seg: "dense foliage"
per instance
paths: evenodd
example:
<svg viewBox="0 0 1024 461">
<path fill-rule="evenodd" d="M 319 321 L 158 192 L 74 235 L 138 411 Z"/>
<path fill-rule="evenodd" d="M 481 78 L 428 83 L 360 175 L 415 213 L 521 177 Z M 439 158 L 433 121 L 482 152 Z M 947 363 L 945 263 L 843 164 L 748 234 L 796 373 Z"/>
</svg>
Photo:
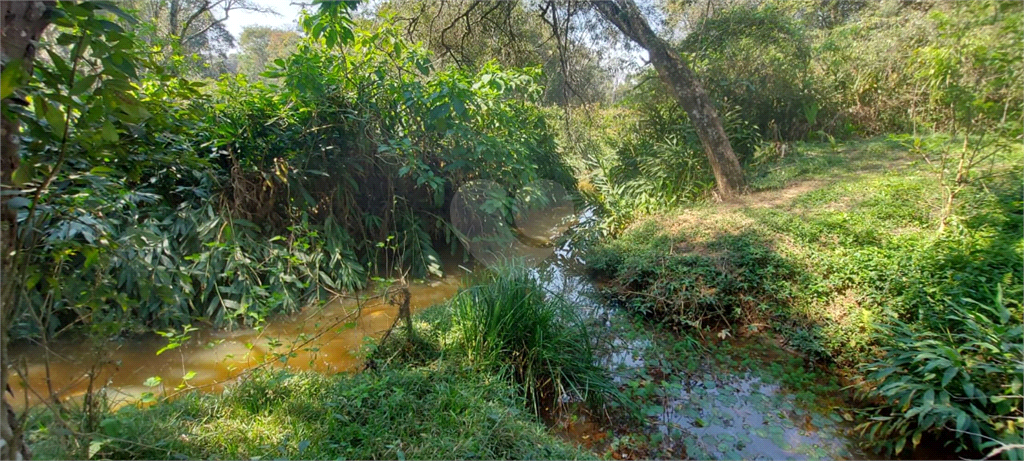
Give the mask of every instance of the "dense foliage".
<svg viewBox="0 0 1024 461">
<path fill-rule="evenodd" d="M 859 429 L 889 453 L 899 453 L 920 443 L 922 436 L 930 431 L 946 429 L 955 433 L 955 450 L 990 449 L 1019 442 L 1024 434 L 1021 425 L 1024 421 L 1020 396 L 1024 388 L 1024 348 L 1019 299 L 1004 299 L 1001 286 L 982 302 L 967 298 L 949 301 L 948 311 L 938 323 L 946 324 L 939 330 L 897 321 L 882 327 L 878 333 L 884 342 L 891 344 L 884 359 L 864 366 L 868 379 L 879 381 L 876 393 L 893 406 L 879 408 L 869 421 L 862 423 Z M 1021 454 L 1017 449 L 1007 453 L 1011 458 L 1019 459 Z"/>
<path fill-rule="evenodd" d="M 812 70 L 812 52 L 809 31 L 799 25 L 792 15 L 777 6 L 769 4 L 760 8 L 736 8 L 724 11 L 700 23 L 680 44 L 680 49 L 694 58 L 694 66 L 700 69 L 707 88 L 724 107 L 736 106 L 742 120 L 752 123 L 766 139 L 799 139 L 804 137 L 812 127 L 818 125 L 818 114 L 824 101 Z M 748 147 L 736 149 L 738 154 L 748 157 L 751 152 Z"/>
<path fill-rule="evenodd" d="M 16 176 L 24 187 L 40 191 L 32 200 L 21 201 L 24 257 L 21 333 L 52 333 L 83 318 L 95 323 L 128 321 L 159 329 L 199 318 L 218 326 L 260 323 L 269 313 L 294 311 L 329 292 L 349 291 L 365 285 L 368 275 L 395 276 L 407 268 L 413 277 L 441 274 L 440 245 L 455 251 L 461 244 L 448 224 L 447 204 L 458 185 L 474 179 L 491 179 L 512 190 L 541 177 L 570 186 L 575 182 L 555 152 L 553 137 L 535 103 L 541 94 L 534 69 L 512 70 L 489 63 L 477 72 L 432 69 L 429 52 L 400 38 L 392 27 L 353 31 L 343 11 L 306 20 L 310 35 L 300 44 L 298 53 L 277 61 L 267 83 L 229 75 L 210 85 L 176 77 L 147 56 L 141 41 L 99 13 L 64 3 L 67 19 L 56 22 L 61 32 L 46 48 L 50 60 L 42 63 L 27 88 L 35 110 L 20 113 L 27 126 L 26 160 Z M 95 24 L 111 29 L 100 38 L 91 36 Z"/>
</svg>

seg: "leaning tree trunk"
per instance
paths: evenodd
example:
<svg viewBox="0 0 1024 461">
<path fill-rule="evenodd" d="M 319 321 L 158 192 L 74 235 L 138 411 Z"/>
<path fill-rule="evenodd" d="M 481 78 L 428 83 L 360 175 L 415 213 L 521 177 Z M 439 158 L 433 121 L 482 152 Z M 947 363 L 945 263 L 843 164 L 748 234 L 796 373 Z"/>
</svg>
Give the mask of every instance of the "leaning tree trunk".
<svg viewBox="0 0 1024 461">
<path fill-rule="evenodd" d="M 0 204 L 0 372 L 0 447 L 0 460 L 27 459 L 29 455 L 28 448 L 24 443 L 22 430 L 8 400 L 12 395 L 8 377 L 8 331 L 14 312 L 12 275 L 11 271 L 17 236 L 15 212 L 7 206 L 7 197 L 11 196 L 6 194 Z M 30 76 L 38 39 L 50 21 L 50 13 L 55 1 L 16 1 L 6 0 L 2 2 L 3 11 L 0 20 L 0 64 L 5 70 L 9 63 L 19 61 Z M 19 143 L 19 121 L 4 118 L 0 122 L 0 181 L 5 190 L 11 184 L 12 174 L 20 164 Z M 2 100 L 3 107 L 15 102 L 16 94 Z"/>
<path fill-rule="evenodd" d="M 716 180 L 719 194 L 724 198 L 739 194 L 745 186 L 742 170 L 711 100 L 691 69 L 669 43 L 656 35 L 640 12 L 633 0 L 595 1 L 595 6 L 602 16 L 613 24 L 624 34 L 648 51 L 650 61 L 677 101 L 688 114 L 706 152 Z"/>
</svg>

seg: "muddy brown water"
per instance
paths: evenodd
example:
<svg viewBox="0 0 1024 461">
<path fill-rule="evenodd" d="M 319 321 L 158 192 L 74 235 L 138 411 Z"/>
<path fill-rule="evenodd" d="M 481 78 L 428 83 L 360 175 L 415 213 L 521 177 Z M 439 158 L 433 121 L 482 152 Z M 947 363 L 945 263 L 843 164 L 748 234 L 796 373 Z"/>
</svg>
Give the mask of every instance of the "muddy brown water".
<svg viewBox="0 0 1024 461">
<path fill-rule="evenodd" d="M 780 386 L 748 371 L 725 374 L 709 372 L 667 377 L 660 383 L 658 412 L 649 412 L 645 424 L 628 430 L 662 434 L 663 440 L 645 452 L 631 451 L 628 446 L 615 443 L 625 428 L 609 426 L 607 420 L 581 411 L 546 420 L 557 434 L 594 451 L 617 459 L 650 456 L 666 458 L 729 459 L 828 459 L 861 457 L 848 436 L 848 427 L 825 409 L 796 409 L 792 398 Z M 93 386 L 103 386 L 115 406 L 136 402 L 145 392 L 172 393 L 187 374 L 193 374 L 186 387 L 219 393 L 245 370 L 258 365 L 266 358 L 295 348 L 293 357 L 274 365 L 329 372 L 354 372 L 360 368 L 367 337 L 380 337 L 393 323 L 398 309 L 379 298 L 358 305 L 354 299 L 339 300 L 292 315 L 276 317 L 260 330 L 247 329 L 231 331 L 199 329 L 184 346 L 156 355 L 168 342 L 163 336 L 151 335 L 110 342 L 99 351 L 109 364 L 103 367 Z M 583 260 L 572 237 L 547 251 L 554 254 L 534 272 L 553 295 L 562 296 L 574 304 L 589 323 L 598 344 L 599 362 L 608 369 L 616 382 L 623 386 L 642 372 L 656 347 L 651 335 L 623 320 L 626 314 L 600 300 L 594 283 L 580 270 Z M 96 361 L 95 348 L 80 342 L 64 340 L 51 343 L 49 354 L 40 346 L 24 344 L 12 346 L 13 362 L 27 365 L 27 380 L 14 379 L 16 406 L 37 405 L 51 387 L 60 399 L 73 399 L 87 392 L 89 366 Z M 410 284 L 412 312 L 443 302 L 456 293 L 466 269 L 448 263 L 449 275 L 442 279 Z M 523 233 L 534 237 L 543 233 L 554 236 L 564 231 L 564 216 L 553 216 L 530 223 Z M 596 221 L 592 209 L 579 215 L 580 227 Z M 147 379 L 158 375 L 163 386 L 146 386 Z M 46 364 L 49 355 L 49 386 Z"/>
<path fill-rule="evenodd" d="M 349 298 L 336 300 L 321 307 L 310 307 L 292 316 L 278 316 L 261 329 L 221 330 L 201 329 L 191 334 L 192 339 L 180 347 L 156 355 L 169 342 L 159 335 L 145 335 L 121 341 L 110 341 L 100 348 L 100 359 L 109 363 L 101 368 L 94 383 L 95 388 L 104 387 L 115 406 L 136 401 L 146 392 L 173 392 L 186 374 L 195 373 L 186 385 L 209 391 L 220 391 L 243 371 L 258 365 L 266 358 L 295 349 L 286 365 L 295 369 L 310 369 L 326 372 L 356 371 L 362 363 L 361 350 L 367 337 L 378 337 L 393 324 L 398 308 L 377 297 L 364 302 Z M 50 387 L 61 400 L 84 395 L 89 385 L 88 373 L 97 356 L 95 348 L 86 343 L 69 340 L 58 340 L 50 344 L 49 365 L 49 387 L 47 383 L 46 349 L 39 345 L 20 344 L 12 347 L 13 364 L 27 364 L 27 382 L 14 376 L 15 405 L 22 408 L 40 403 L 40 397 L 49 395 Z M 456 293 L 460 282 L 459 268 L 443 279 L 410 284 L 412 312 L 445 301 Z M 161 377 L 162 386 L 144 386 L 150 377 Z"/>
</svg>

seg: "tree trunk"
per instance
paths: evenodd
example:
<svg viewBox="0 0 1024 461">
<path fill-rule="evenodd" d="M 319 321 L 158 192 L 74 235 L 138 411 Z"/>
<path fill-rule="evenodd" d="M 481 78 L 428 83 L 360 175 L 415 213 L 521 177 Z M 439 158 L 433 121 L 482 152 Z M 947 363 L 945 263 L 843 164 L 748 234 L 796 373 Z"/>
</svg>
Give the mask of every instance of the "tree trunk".
<svg viewBox="0 0 1024 461">
<path fill-rule="evenodd" d="M 656 35 L 640 12 L 633 0 L 610 0 L 593 3 L 601 15 L 613 24 L 625 35 L 648 51 L 650 61 L 674 97 L 687 113 L 704 147 L 717 182 L 718 192 L 723 199 L 742 193 L 745 186 L 742 170 L 711 100 L 691 69 L 669 43 Z"/>
<path fill-rule="evenodd" d="M 8 328 L 13 320 L 14 308 L 13 298 L 14 290 L 11 271 L 17 236 L 16 225 L 16 213 L 7 206 L 5 197 L 0 204 L 0 305 L 0 405 L 0 459 L 27 459 L 29 455 L 28 447 L 24 443 L 22 430 L 8 400 L 12 396 L 8 374 Z M 3 1 L 0 22 L 0 64 L 4 69 L 9 62 L 20 61 L 25 72 L 31 75 L 38 39 L 50 21 L 50 12 L 56 2 L 51 1 Z M 3 118 L 0 127 L 0 183 L 5 189 L 11 185 L 12 174 L 20 164 L 19 143 L 19 121 Z M 14 103 L 15 95 L 2 100 L 3 106 Z"/>
</svg>

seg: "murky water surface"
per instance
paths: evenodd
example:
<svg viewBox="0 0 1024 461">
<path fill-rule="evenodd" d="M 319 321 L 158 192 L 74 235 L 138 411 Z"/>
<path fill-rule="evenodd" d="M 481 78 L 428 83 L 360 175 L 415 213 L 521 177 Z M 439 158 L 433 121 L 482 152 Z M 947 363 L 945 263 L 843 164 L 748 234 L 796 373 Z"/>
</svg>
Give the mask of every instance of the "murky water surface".
<svg viewBox="0 0 1024 461">
<path fill-rule="evenodd" d="M 398 308 L 378 298 L 360 302 L 355 299 L 340 299 L 319 307 L 310 307 L 295 315 L 276 317 L 261 330 L 248 329 L 229 331 L 202 329 L 191 334 L 192 339 L 180 347 L 156 355 L 169 342 L 156 334 L 105 343 L 98 348 L 86 343 L 64 339 L 50 344 L 49 387 L 47 383 L 46 351 L 42 346 L 21 344 L 11 348 L 14 363 L 27 363 L 27 405 L 39 404 L 41 396 L 48 396 L 50 387 L 61 400 L 83 395 L 89 386 L 88 373 L 93 363 L 102 363 L 93 388 L 106 387 L 108 397 L 121 404 L 134 401 L 147 392 L 170 392 L 183 383 L 182 377 L 192 375 L 185 385 L 217 392 L 245 370 L 258 365 L 267 357 L 272 359 L 288 353 L 286 363 L 275 359 L 275 365 L 328 372 L 355 371 L 361 364 L 360 351 L 367 337 L 378 337 L 393 324 Z M 461 270 L 455 267 L 445 279 L 411 284 L 411 310 L 415 311 L 444 301 L 454 295 L 459 285 Z M 17 406 L 25 407 L 25 390 L 17 376 L 13 380 Z M 162 385 L 149 387 L 144 384 L 150 377 L 161 377 Z"/>
</svg>

